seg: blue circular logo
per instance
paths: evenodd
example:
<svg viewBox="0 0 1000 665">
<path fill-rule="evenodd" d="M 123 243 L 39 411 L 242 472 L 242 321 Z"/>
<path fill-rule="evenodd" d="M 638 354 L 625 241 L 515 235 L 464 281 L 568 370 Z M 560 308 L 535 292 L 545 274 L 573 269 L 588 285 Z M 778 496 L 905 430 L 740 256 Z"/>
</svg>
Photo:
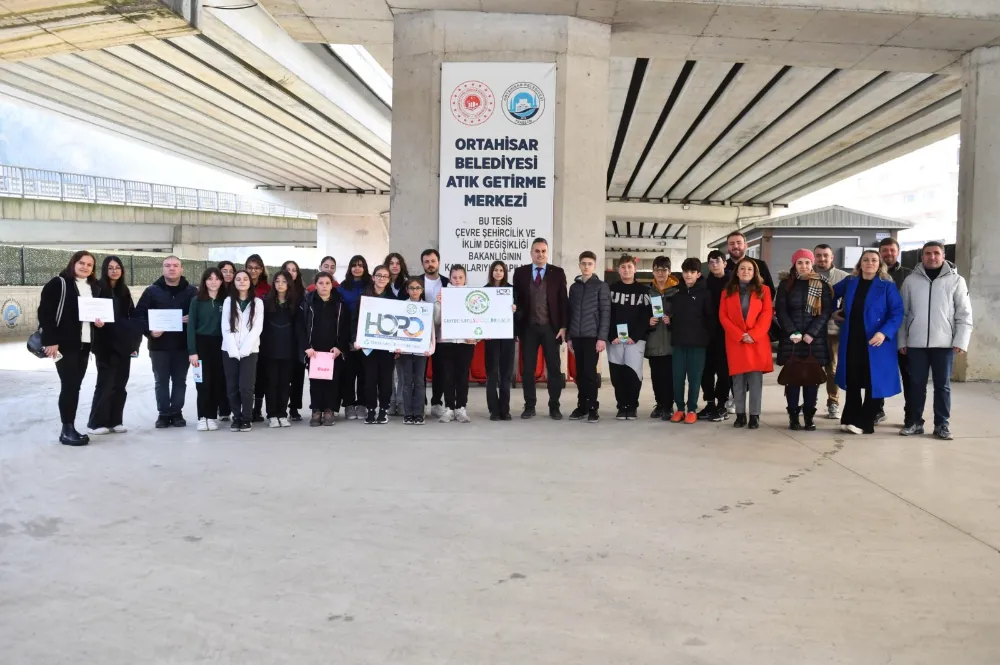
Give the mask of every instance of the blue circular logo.
<svg viewBox="0 0 1000 665">
<path fill-rule="evenodd" d="M 525 82 L 518 82 L 509 87 L 505 92 L 502 99 L 502 103 L 505 115 L 511 122 L 521 125 L 531 124 L 540 118 L 544 111 L 545 105 L 545 98 L 540 88 L 536 84 Z"/>
<path fill-rule="evenodd" d="M 15 328 L 18 324 L 20 320 L 22 311 L 18 301 L 9 299 L 3 303 L 1 308 L 3 324 L 9 329 Z"/>
</svg>

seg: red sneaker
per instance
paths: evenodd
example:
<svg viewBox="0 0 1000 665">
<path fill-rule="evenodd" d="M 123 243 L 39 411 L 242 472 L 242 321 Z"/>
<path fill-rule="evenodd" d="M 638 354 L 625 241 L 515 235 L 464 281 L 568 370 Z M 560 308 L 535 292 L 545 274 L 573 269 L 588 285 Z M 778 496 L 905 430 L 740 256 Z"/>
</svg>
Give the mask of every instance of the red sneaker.
<svg viewBox="0 0 1000 665">
<path fill-rule="evenodd" d="M 693 424 L 697 422 L 697 413 L 691 412 L 685 416 L 684 420 L 685 424 Z"/>
<path fill-rule="evenodd" d="M 685 418 L 685 413 L 682 411 L 675 411 L 671 418 L 671 422 L 678 423 L 682 422 Z M 696 419 L 696 414 L 695 417 Z"/>
</svg>

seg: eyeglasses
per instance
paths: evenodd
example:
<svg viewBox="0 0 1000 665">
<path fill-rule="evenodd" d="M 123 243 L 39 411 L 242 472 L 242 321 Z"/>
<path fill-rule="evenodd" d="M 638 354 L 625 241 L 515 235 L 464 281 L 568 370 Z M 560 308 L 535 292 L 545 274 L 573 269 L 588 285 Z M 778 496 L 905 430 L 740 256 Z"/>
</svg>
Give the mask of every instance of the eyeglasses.
<svg viewBox="0 0 1000 665">
<path fill-rule="evenodd" d="M 379 273 L 374 275 L 375 280 L 376 279 L 389 279 L 389 275 L 381 273 Z"/>
<path fill-rule="evenodd" d="M 113 265 L 111 265 L 107 267 L 108 272 L 121 272 L 122 268 L 119 266 Z"/>
<path fill-rule="evenodd" d="M 253 266 L 249 266 L 245 268 L 247 272 L 258 272 L 262 271 L 262 267 Z"/>
<path fill-rule="evenodd" d="M 663 273 L 664 272 L 668 272 L 668 269 L 663 267 L 653 267 L 653 272 Z"/>
<path fill-rule="evenodd" d="M 421 287 L 416 285 L 412 285 L 408 287 L 407 288 L 408 291 L 421 291 L 424 289 Z"/>
</svg>

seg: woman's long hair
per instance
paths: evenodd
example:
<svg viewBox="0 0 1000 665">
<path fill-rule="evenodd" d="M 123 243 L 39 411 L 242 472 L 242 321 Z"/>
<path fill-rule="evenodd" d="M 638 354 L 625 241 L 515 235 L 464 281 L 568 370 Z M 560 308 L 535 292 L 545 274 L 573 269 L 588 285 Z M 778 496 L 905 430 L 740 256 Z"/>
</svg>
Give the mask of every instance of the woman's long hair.
<svg viewBox="0 0 1000 665">
<path fill-rule="evenodd" d="M 101 275 L 98 281 L 100 293 L 112 295 L 124 301 L 131 302 L 131 293 L 128 288 L 126 281 L 126 272 L 124 264 L 118 256 L 110 255 L 105 258 L 102 264 L 101 271 Z M 121 275 L 116 284 L 112 287 L 108 272 L 109 265 L 112 261 L 116 262 L 121 268 Z"/>
<path fill-rule="evenodd" d="M 868 249 L 863 251 L 852 273 L 853 276 L 860 277 L 862 274 L 861 265 L 861 261 L 866 254 L 875 254 L 879 259 L 879 268 L 876 275 L 880 280 L 887 281 L 891 281 L 892 279 L 888 272 L 887 267 L 879 252 L 873 249 Z"/>
<path fill-rule="evenodd" d="M 497 260 L 490 265 L 486 287 L 510 287 L 509 280 L 508 267 L 503 261 Z M 495 270 L 498 266 L 503 268 L 503 275 L 502 279 L 498 281 L 494 279 L 493 275 Z"/>
<path fill-rule="evenodd" d="M 388 254 L 382 264 L 388 269 L 392 259 L 398 259 L 400 266 L 400 271 L 399 275 L 395 280 L 390 282 L 390 286 L 401 290 L 409 277 L 408 267 L 402 255 L 396 252 L 393 252 Z M 392 278 L 392 274 L 390 269 L 390 281 Z"/>
<path fill-rule="evenodd" d="M 380 297 L 380 294 L 376 293 L 375 288 L 375 282 L 373 278 L 363 291 L 363 295 L 371 297 Z M 372 270 L 373 275 L 380 270 L 385 270 L 391 276 L 387 265 L 377 265 Z M 387 282 L 382 295 L 387 291 L 391 292 L 391 287 L 389 282 Z"/>
<path fill-rule="evenodd" d="M 236 279 L 240 273 L 245 274 L 250 282 L 250 286 L 248 292 L 250 316 L 247 323 L 247 329 L 250 330 L 254 319 L 256 299 L 253 282 L 249 274 L 246 270 L 239 270 L 234 275 L 234 279 L 230 286 L 229 292 L 230 306 L 229 326 L 232 333 L 237 332 L 237 321 L 239 309 L 239 293 L 235 283 Z"/>
<path fill-rule="evenodd" d="M 288 260 L 283 263 L 280 270 L 283 271 L 288 272 L 290 278 L 290 271 L 288 271 L 288 267 L 290 264 L 295 266 L 296 270 L 296 275 L 295 279 L 289 281 L 289 290 L 297 290 L 298 298 L 301 298 L 305 292 L 305 287 L 303 282 L 301 269 L 298 263 L 293 260 Z"/>
<path fill-rule="evenodd" d="M 246 260 L 244 264 L 245 268 L 252 263 L 258 263 L 261 267 L 261 272 L 258 278 L 258 283 L 261 281 L 268 283 L 268 277 L 266 269 L 266 265 L 260 255 L 256 254 L 251 254 Z M 257 284 L 251 280 L 251 284 L 254 288 Z"/>
<path fill-rule="evenodd" d="M 270 290 L 265 297 L 264 302 L 265 313 L 272 313 L 276 312 L 279 305 L 276 282 L 279 277 L 284 277 L 288 286 L 284 302 L 289 307 L 292 312 L 296 311 L 298 307 L 301 295 L 296 288 L 289 272 L 282 269 L 275 274 L 272 281 Z"/>
<path fill-rule="evenodd" d="M 216 296 L 217 300 L 221 296 L 225 297 L 227 289 L 227 284 L 225 281 L 220 268 L 214 268 L 210 267 L 203 271 L 196 294 L 196 299 L 200 301 L 209 301 L 211 299 L 207 285 L 207 281 L 213 274 L 220 280 L 220 286 Z"/>
<path fill-rule="evenodd" d="M 97 264 L 96 259 L 93 254 L 85 250 L 80 250 L 72 254 L 72 255 L 65 269 L 61 274 L 71 283 L 76 280 L 75 270 L 75 266 L 83 257 L 88 256 L 91 258 L 94 264 L 94 269 L 88 277 L 86 281 L 90 284 L 95 284 L 98 280 L 95 275 Z"/>
<path fill-rule="evenodd" d="M 728 295 L 732 295 L 739 292 L 740 282 L 738 275 L 739 266 L 744 263 L 749 263 L 753 268 L 754 273 L 753 277 L 749 283 L 749 290 L 763 299 L 763 283 L 757 263 L 752 259 L 748 257 L 743 257 L 736 265 L 733 270 L 729 281 L 726 286 L 725 290 Z"/>
<path fill-rule="evenodd" d="M 366 259 L 360 255 L 354 255 L 348 263 L 347 273 L 345 277 L 345 283 L 349 283 L 360 280 L 360 281 L 364 290 L 372 283 L 371 277 Z M 363 268 L 363 273 L 361 278 L 355 278 L 352 271 L 355 264 L 360 264 Z"/>
</svg>

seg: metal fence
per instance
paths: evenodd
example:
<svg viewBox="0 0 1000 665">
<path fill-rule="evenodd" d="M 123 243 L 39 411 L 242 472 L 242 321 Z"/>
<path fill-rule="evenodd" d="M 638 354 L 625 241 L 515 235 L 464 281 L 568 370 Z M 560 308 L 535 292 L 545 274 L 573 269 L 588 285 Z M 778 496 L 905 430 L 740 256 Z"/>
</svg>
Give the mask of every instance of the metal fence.
<svg viewBox="0 0 1000 665">
<path fill-rule="evenodd" d="M 314 219 L 316 215 L 293 210 L 277 204 L 244 197 L 236 194 L 95 176 L 74 174 L 12 166 L 0 165 L 0 196 L 148 207 L 153 207 Z"/>
<path fill-rule="evenodd" d="M 66 268 L 73 252 L 69 250 L 48 249 L 20 246 L 0 245 L 0 286 L 42 286 Z M 126 273 L 125 278 L 129 286 L 143 286 L 151 284 L 162 276 L 162 262 L 165 255 L 138 255 L 118 252 L 104 253 L 93 252 L 96 259 L 96 272 L 99 273 L 104 257 L 114 255 L 122 259 Z M 216 261 L 204 261 L 184 260 L 183 265 L 186 279 L 193 284 L 197 284 L 204 269 L 218 265 Z M 316 270 L 302 268 L 302 277 L 305 284 L 311 284 Z M 270 278 L 280 270 L 280 266 L 267 266 L 266 271 Z M 237 262 L 237 268 L 243 267 Z"/>
</svg>

